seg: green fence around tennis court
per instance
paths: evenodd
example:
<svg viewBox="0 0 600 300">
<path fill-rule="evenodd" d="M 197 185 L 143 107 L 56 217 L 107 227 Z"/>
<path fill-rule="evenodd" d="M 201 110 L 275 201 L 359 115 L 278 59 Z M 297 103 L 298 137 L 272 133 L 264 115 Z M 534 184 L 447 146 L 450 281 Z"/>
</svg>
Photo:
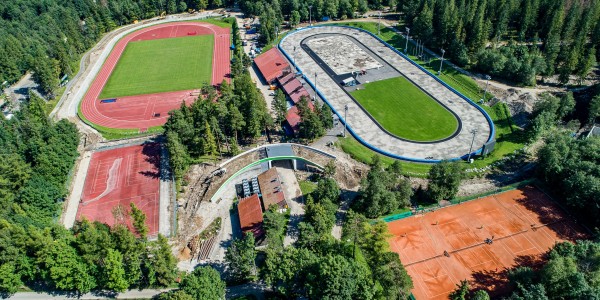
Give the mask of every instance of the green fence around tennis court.
<svg viewBox="0 0 600 300">
<path fill-rule="evenodd" d="M 452 204 L 458 204 L 469 201 L 489 196 L 520 188 L 524 186 L 532 184 L 536 179 L 528 179 L 523 181 L 515 183 L 496 189 L 486 192 L 474 195 L 462 197 L 458 197 L 448 201 Z"/>
<path fill-rule="evenodd" d="M 402 213 L 401 213 L 389 216 L 383 218 L 383 222 L 384 221 L 387 223 L 398 220 L 406 218 L 411 216 L 414 214 L 410 211 Z"/>
<path fill-rule="evenodd" d="M 523 181 L 508 185 L 504 187 L 496 189 L 482 193 L 468 196 L 460 197 L 455 198 L 449 201 L 453 205 L 482 198 L 512 190 L 528 185 L 533 184 L 536 179 L 528 179 Z M 387 223 L 394 221 L 400 220 L 414 215 L 415 214 L 411 211 L 401 213 L 383 217 L 380 219 Z M 417 209 L 417 213 L 421 213 L 434 211 L 443 207 L 438 204 L 420 208 Z"/>
</svg>

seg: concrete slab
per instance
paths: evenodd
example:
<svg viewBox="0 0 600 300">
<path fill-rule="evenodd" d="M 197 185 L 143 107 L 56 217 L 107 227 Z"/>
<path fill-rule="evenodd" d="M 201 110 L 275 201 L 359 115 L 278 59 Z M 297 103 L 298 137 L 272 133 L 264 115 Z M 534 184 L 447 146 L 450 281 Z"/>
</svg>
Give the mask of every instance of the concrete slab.
<svg viewBox="0 0 600 300">
<path fill-rule="evenodd" d="M 381 64 L 345 36 L 337 35 L 329 36 L 309 39 L 307 42 L 308 46 L 318 55 L 339 75 L 349 73 L 356 71 L 372 69 L 378 68 L 382 66 Z"/>
</svg>

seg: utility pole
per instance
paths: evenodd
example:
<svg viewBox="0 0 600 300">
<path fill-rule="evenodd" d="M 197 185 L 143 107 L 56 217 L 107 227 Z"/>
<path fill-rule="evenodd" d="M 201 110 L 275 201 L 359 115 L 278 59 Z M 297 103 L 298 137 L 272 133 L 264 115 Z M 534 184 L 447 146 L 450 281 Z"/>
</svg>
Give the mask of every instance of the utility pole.
<svg viewBox="0 0 600 300">
<path fill-rule="evenodd" d="M 468 154 L 468 156 L 467 161 L 470 162 L 471 154 L 474 142 L 475 137 L 478 131 L 477 129 L 473 129 L 470 131 L 473 135 L 472 140 Z"/>
<path fill-rule="evenodd" d="M 309 5 L 309 26 L 312 26 L 312 5 Z"/>
<path fill-rule="evenodd" d="M 486 89 L 485 87 L 483 98 L 480 100 L 483 102 L 487 101 L 486 100 L 486 96 L 489 84 L 489 80 L 492 78 L 488 75 L 485 75 L 485 78 L 487 82 L 486 83 Z"/>
<path fill-rule="evenodd" d="M 438 76 L 440 76 L 441 75 L 443 63 L 445 51 L 444 49 L 441 49 L 442 55 L 441 57 L 440 68 L 438 72 Z"/>
<path fill-rule="evenodd" d="M 346 134 L 347 124 L 348 123 L 347 118 L 348 107 L 347 103 L 344 107 L 344 128 L 343 137 L 346 137 Z"/>
<path fill-rule="evenodd" d="M 410 28 L 406 27 L 405 26 L 406 32 L 406 39 L 405 50 L 405 54 L 408 54 L 407 50 L 409 37 Z"/>
</svg>

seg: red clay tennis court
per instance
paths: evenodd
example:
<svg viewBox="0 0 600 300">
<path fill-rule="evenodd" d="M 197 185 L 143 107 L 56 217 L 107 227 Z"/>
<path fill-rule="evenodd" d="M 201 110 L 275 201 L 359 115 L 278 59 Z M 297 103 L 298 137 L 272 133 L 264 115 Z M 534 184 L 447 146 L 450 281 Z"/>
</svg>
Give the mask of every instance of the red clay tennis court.
<svg viewBox="0 0 600 300">
<path fill-rule="evenodd" d="M 583 239 L 587 237 L 581 228 L 572 222 L 545 194 L 532 186 L 519 189 L 456 205 L 431 212 L 388 223 L 388 227 L 393 236 L 389 241 L 392 250 L 398 253 L 414 283 L 413 293 L 416 299 L 446 299 L 461 280 L 468 279 L 473 289 L 487 289 L 492 296 L 505 292 L 508 287 L 506 273 L 508 269 L 522 265 L 534 266 L 543 261 L 543 254 L 557 242 Z"/>
<path fill-rule="evenodd" d="M 92 154 L 77 215 L 77 219 L 85 218 L 89 220 L 102 222 L 111 226 L 118 223 L 124 224 L 131 228 L 131 219 L 128 215 L 131 201 L 146 214 L 146 224 L 149 230 L 149 236 L 154 236 L 158 233 L 159 203 L 159 176 L 160 146 L 156 144 L 144 144 L 97 152 Z"/>
<path fill-rule="evenodd" d="M 197 99 L 199 90 L 191 90 L 139 95 L 127 97 L 119 97 L 118 101 L 109 105 L 101 105 L 99 96 L 129 42 L 134 41 L 160 39 L 209 34 L 214 35 L 214 42 L 211 85 L 218 85 L 224 80 L 230 81 L 230 29 L 207 23 L 195 22 L 175 22 L 147 27 L 129 34 L 118 41 L 104 63 L 81 102 L 81 111 L 87 120 L 95 124 L 109 128 L 136 129 L 143 131 L 149 128 L 162 125 L 167 121 L 168 111 L 179 108 L 182 102 L 189 104 Z"/>
</svg>

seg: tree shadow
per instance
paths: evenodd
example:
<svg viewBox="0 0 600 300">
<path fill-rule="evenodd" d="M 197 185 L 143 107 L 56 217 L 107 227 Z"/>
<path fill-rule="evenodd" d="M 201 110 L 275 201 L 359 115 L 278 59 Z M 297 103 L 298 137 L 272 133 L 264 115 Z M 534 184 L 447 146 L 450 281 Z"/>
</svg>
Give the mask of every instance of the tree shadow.
<svg viewBox="0 0 600 300">
<path fill-rule="evenodd" d="M 243 237 L 243 234 L 241 230 L 241 225 L 238 213 L 237 212 L 237 208 L 234 207 L 234 208 L 230 210 L 230 222 L 232 230 L 232 238 L 234 239 L 238 239 Z M 225 247 L 229 247 L 230 241 L 229 244 L 225 245 Z"/>
<path fill-rule="evenodd" d="M 115 299 L 119 294 L 118 292 L 110 291 L 99 290 L 95 291 L 92 291 L 91 294 L 95 296 L 100 297 L 111 299 Z"/>
<path fill-rule="evenodd" d="M 569 240 L 576 239 L 581 235 L 566 224 L 570 222 L 570 220 L 567 216 L 557 205 L 553 203 L 538 189 L 532 186 L 526 186 L 519 189 L 523 192 L 523 196 L 515 200 L 518 203 L 534 214 L 537 219 L 535 224 L 532 224 L 532 230 L 536 230 L 536 226 L 544 226 L 556 233 L 559 238 Z"/>
<path fill-rule="evenodd" d="M 481 290 L 486 290 L 490 296 L 497 296 L 509 293 L 511 291 L 511 287 L 508 280 L 508 269 L 504 269 L 488 270 L 483 270 L 472 273 L 472 280 L 470 283 L 470 287 L 472 291 Z"/>
<path fill-rule="evenodd" d="M 162 166 L 168 166 L 166 151 L 156 140 L 152 140 L 148 142 L 145 142 L 142 146 L 142 154 L 146 162 L 150 163 L 152 167 L 152 170 L 145 170 L 138 172 L 147 177 L 154 179 L 168 180 L 170 177 L 168 170 L 162 170 L 167 168 L 164 168 Z"/>
<path fill-rule="evenodd" d="M 301 215 L 290 215 L 287 229 L 286 234 L 291 237 L 295 239 L 298 239 L 300 234 L 298 227 L 298 225 L 304 217 Z"/>
<path fill-rule="evenodd" d="M 30 282 L 26 285 L 33 291 L 39 293 L 44 293 L 56 297 L 61 297 L 72 298 L 77 299 L 82 297 L 82 293 L 75 291 L 63 291 L 57 290 L 44 282 Z M 7 297 L 4 297 L 4 294 L 1 294 L 0 297 L 4 299 L 9 297 L 13 295 L 7 295 Z"/>
<path fill-rule="evenodd" d="M 202 262 L 197 265 L 196 267 L 201 266 L 209 266 L 217 270 L 221 275 L 223 279 L 223 277 L 227 269 L 227 265 L 224 262 L 220 261 L 205 261 L 207 262 Z"/>
</svg>

